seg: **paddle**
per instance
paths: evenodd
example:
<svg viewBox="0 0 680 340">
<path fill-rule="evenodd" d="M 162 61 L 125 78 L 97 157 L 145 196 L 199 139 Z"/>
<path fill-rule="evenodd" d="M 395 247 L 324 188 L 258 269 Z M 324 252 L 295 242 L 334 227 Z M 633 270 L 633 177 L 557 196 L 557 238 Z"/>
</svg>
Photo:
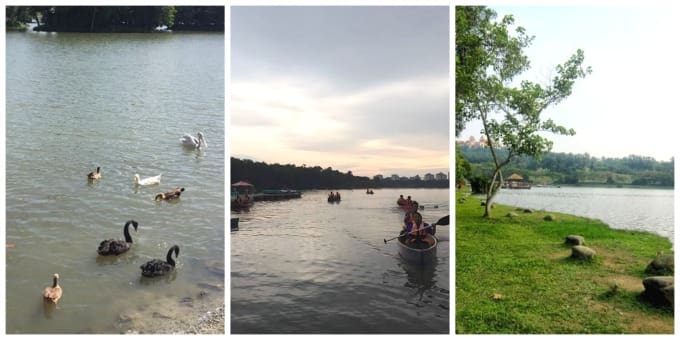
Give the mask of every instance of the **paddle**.
<svg viewBox="0 0 680 340">
<path fill-rule="evenodd" d="M 449 215 L 448 215 L 441 218 L 436 222 L 422 229 L 423 230 L 424 230 L 435 227 L 437 225 L 449 225 Z M 397 237 L 394 237 L 388 240 L 384 239 L 385 244 L 390 241 L 406 235 L 407 234 L 402 231 Z"/>
</svg>

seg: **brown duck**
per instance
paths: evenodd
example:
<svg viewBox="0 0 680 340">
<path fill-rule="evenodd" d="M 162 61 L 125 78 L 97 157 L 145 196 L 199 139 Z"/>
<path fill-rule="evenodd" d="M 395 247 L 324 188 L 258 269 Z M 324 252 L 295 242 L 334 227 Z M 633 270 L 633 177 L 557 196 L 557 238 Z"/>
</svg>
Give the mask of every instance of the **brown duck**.
<svg viewBox="0 0 680 340">
<path fill-rule="evenodd" d="M 179 198 L 181 194 L 185 189 L 186 188 L 177 188 L 173 190 L 168 192 L 162 193 L 156 195 L 155 198 L 156 201 L 163 200 L 171 200 L 177 198 Z"/>
<path fill-rule="evenodd" d="M 56 304 L 61 297 L 62 295 L 62 288 L 58 285 L 59 274 L 55 273 L 53 277 L 53 285 L 50 287 L 46 287 L 43 291 L 43 296 L 46 301 Z"/>
</svg>

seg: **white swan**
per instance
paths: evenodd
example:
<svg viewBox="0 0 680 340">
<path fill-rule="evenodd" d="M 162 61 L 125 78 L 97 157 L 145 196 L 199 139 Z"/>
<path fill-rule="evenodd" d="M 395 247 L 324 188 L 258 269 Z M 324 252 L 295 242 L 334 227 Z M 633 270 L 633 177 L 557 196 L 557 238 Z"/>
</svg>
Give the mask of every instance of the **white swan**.
<svg viewBox="0 0 680 340">
<path fill-rule="evenodd" d="M 208 147 L 207 142 L 204 136 L 201 132 L 198 132 L 198 137 L 197 138 L 185 133 L 180 139 L 181 142 L 184 146 L 196 148 Z"/>
<path fill-rule="evenodd" d="M 140 180 L 139 174 L 135 174 L 134 177 L 134 181 L 136 185 L 140 185 L 143 186 L 159 184 L 161 179 L 161 177 L 162 173 L 157 176 L 146 178 L 142 180 Z"/>
</svg>

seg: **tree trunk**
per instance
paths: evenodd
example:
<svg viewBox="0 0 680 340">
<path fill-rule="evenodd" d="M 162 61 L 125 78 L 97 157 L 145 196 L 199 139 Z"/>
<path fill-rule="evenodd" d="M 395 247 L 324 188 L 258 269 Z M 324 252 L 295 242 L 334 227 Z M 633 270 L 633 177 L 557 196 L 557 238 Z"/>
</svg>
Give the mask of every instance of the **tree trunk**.
<svg viewBox="0 0 680 340">
<path fill-rule="evenodd" d="M 91 34 L 94 30 L 95 20 L 97 8 L 95 7 L 93 7 L 92 14 L 90 29 Z"/>
<path fill-rule="evenodd" d="M 483 217 L 491 218 L 491 207 L 494 199 L 497 193 L 502 186 L 503 181 L 501 168 L 497 168 L 494 172 L 490 185 L 489 189 L 486 194 L 485 211 Z M 498 179 L 498 185 L 495 184 Z"/>
</svg>

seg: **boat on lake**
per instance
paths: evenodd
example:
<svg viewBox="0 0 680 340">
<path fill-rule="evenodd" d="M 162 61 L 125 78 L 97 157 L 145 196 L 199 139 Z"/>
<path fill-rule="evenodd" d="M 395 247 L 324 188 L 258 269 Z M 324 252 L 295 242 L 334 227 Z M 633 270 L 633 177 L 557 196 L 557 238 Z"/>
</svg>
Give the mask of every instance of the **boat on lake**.
<svg viewBox="0 0 680 340">
<path fill-rule="evenodd" d="M 277 200 L 297 198 L 301 198 L 302 193 L 298 190 L 286 189 L 268 189 L 254 195 L 254 201 L 273 200 Z"/>
<path fill-rule="evenodd" d="M 398 251 L 400 256 L 406 261 L 412 264 L 427 265 L 433 263 L 436 257 L 436 250 L 438 242 L 437 238 L 432 235 L 428 234 L 424 236 L 425 241 L 431 246 L 424 248 L 414 247 L 413 245 L 404 243 L 407 239 L 403 237 L 398 238 Z"/>
<path fill-rule="evenodd" d="M 238 225 L 239 221 L 239 218 L 231 218 L 230 223 L 231 221 L 231 231 L 238 231 L 239 229 Z"/>
<path fill-rule="evenodd" d="M 231 210 L 241 210 L 250 208 L 253 205 L 255 192 L 255 186 L 245 181 L 240 181 L 235 183 L 231 187 Z"/>
</svg>

